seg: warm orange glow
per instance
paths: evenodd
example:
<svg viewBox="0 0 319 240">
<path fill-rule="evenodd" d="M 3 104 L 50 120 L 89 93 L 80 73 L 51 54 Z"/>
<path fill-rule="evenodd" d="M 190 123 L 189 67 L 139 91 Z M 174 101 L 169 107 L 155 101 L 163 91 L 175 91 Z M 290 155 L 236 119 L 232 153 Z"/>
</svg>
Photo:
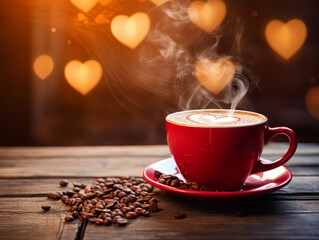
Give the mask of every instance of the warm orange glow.
<svg viewBox="0 0 319 240">
<path fill-rule="evenodd" d="M 94 60 L 89 60 L 83 63 L 79 61 L 75 60 L 73 60 L 68 63 L 65 67 L 64 73 L 67 81 L 73 88 L 83 95 L 87 94 L 99 83 L 102 76 L 103 71 L 101 65 L 98 61 Z"/>
<path fill-rule="evenodd" d="M 111 25 L 111 30 L 114 37 L 120 42 L 128 47 L 132 49 L 136 48 L 144 39 L 149 31 L 150 25 L 150 20 L 147 14 L 142 12 L 138 12 L 130 17 L 123 15 L 119 15 L 113 18 Z"/>
<path fill-rule="evenodd" d="M 318 119 L 319 119 L 319 86 L 316 86 L 309 89 L 306 94 L 305 101 L 306 106 L 310 114 L 314 117 Z"/>
<path fill-rule="evenodd" d="M 278 20 L 273 20 L 268 23 L 266 27 L 265 32 L 266 39 L 271 48 L 282 57 L 287 60 L 290 58 L 301 48 L 305 41 L 307 36 L 307 28 L 303 21 L 297 19 L 293 19 L 286 23 L 286 24 Z"/>
<path fill-rule="evenodd" d="M 51 32 L 55 33 L 56 32 L 56 28 L 54 27 L 52 27 L 51 30 Z"/>
<path fill-rule="evenodd" d="M 40 55 L 34 60 L 33 67 L 35 73 L 39 78 L 43 80 L 47 78 L 51 73 L 54 67 L 54 63 L 51 57 L 47 55 Z"/>
<path fill-rule="evenodd" d="M 167 1 L 168 0 L 149 0 L 152 2 L 156 5 L 159 5 Z"/>
<path fill-rule="evenodd" d="M 98 24 L 103 24 L 110 23 L 110 19 L 105 15 L 103 14 L 99 14 L 95 19 L 94 21 Z"/>
<path fill-rule="evenodd" d="M 85 14 L 81 13 L 78 13 L 77 16 L 77 20 L 81 22 L 83 21 L 87 21 L 88 19 Z"/>
<path fill-rule="evenodd" d="M 213 61 L 206 59 L 197 62 L 195 69 L 195 74 L 196 78 L 200 84 L 208 90 L 216 95 L 227 86 L 227 85 L 232 79 L 234 75 L 235 71 L 235 67 L 232 61 L 228 59 L 224 58 L 220 58 L 219 60 Z"/>
<path fill-rule="evenodd" d="M 191 21 L 200 28 L 205 31 L 209 33 L 213 31 L 215 29 L 221 24 L 224 19 L 226 15 L 226 7 L 225 3 L 221 0 L 211 0 L 207 2 L 208 3 L 201 1 L 195 1 L 190 4 L 188 8 L 188 14 Z"/>
<path fill-rule="evenodd" d="M 72 42 L 71 40 L 67 40 L 67 42 L 65 42 L 69 45 L 73 43 Z"/>
<path fill-rule="evenodd" d="M 76 7 L 83 12 L 85 12 L 85 13 L 89 11 L 95 6 L 98 1 L 99 0 L 70 0 L 71 3 Z"/>
<path fill-rule="evenodd" d="M 98 1 L 102 6 L 106 6 L 110 4 L 113 0 L 98 0 Z"/>
</svg>

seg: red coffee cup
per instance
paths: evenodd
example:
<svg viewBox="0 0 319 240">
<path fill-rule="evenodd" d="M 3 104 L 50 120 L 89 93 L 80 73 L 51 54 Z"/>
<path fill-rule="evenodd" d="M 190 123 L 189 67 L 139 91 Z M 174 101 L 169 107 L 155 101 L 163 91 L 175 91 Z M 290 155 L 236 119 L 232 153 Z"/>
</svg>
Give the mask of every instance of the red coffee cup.
<svg viewBox="0 0 319 240">
<path fill-rule="evenodd" d="M 264 119 L 264 121 L 248 124 L 229 126 L 219 126 L 207 127 L 182 124 L 168 120 L 173 114 L 177 114 L 182 112 L 172 113 L 166 117 L 166 128 L 167 140 L 170 151 L 181 173 L 187 182 L 196 182 L 202 185 L 215 189 L 226 191 L 239 190 L 243 185 L 248 176 L 254 173 L 266 171 L 276 168 L 288 161 L 293 155 L 297 146 L 296 136 L 293 130 L 286 127 L 269 128 L 266 117 L 260 114 L 252 112 L 235 110 L 239 113 L 257 115 Z M 279 159 L 273 162 L 260 158 L 263 148 L 272 138 L 278 134 L 282 134 L 287 136 L 290 142 L 287 152 Z M 198 110 L 184 111 L 184 113 L 190 113 L 204 111 L 218 112 L 223 111 L 228 114 L 229 110 L 209 110 Z"/>
</svg>

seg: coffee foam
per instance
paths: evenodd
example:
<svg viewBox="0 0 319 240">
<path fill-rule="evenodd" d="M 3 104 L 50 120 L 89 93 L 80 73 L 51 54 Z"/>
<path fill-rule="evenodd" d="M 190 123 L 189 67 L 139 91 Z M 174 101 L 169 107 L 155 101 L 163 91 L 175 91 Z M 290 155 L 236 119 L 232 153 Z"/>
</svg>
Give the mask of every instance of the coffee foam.
<svg viewBox="0 0 319 240">
<path fill-rule="evenodd" d="M 218 127 L 239 126 L 255 125 L 267 121 L 267 118 L 265 116 L 255 113 L 246 111 L 242 111 L 218 110 L 195 110 L 191 111 L 186 111 L 174 113 L 167 116 L 166 120 L 175 124 L 190 126 L 195 127 Z"/>
</svg>

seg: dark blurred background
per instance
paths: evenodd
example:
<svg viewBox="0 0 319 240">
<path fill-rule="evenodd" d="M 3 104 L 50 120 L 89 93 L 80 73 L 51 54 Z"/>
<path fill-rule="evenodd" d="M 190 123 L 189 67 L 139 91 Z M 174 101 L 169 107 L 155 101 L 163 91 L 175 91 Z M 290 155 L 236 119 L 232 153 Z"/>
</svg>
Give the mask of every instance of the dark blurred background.
<svg viewBox="0 0 319 240">
<path fill-rule="evenodd" d="M 133 80 L 135 72 L 126 71 L 134 68 L 140 56 L 140 49 L 143 43 L 134 50 L 127 48 L 114 39 L 109 32 L 110 19 L 119 14 L 131 15 L 139 11 L 147 12 L 154 7 L 154 3 L 148 0 L 142 1 L 134 0 L 112 1 L 100 0 L 92 10 L 84 14 L 67 1 L 56 1 L 34 0 L 30 1 L 14 0 L 3 0 L 0 9 L 0 120 L 0 145 L 7 146 L 51 145 L 110 145 L 133 144 L 165 144 L 165 116 L 171 112 L 181 110 L 178 101 L 178 96 L 174 94 L 173 85 L 156 81 L 150 84 L 152 77 L 148 78 L 147 86 Z M 295 130 L 300 142 L 319 142 L 319 18 L 318 14 L 319 2 L 315 0 L 299 1 L 276 0 L 262 1 L 244 0 L 240 1 L 225 0 L 227 15 L 222 25 L 240 20 L 244 26 L 241 44 L 241 52 L 243 59 L 249 59 L 251 69 L 250 81 L 253 82 L 244 101 L 240 108 L 255 111 L 268 116 L 270 126 L 287 126 Z M 299 51 L 288 60 L 284 60 L 271 49 L 266 41 L 264 31 L 267 23 L 275 18 L 284 22 L 295 18 L 302 20 L 307 27 L 308 33 L 306 41 Z M 97 86 L 84 96 L 71 87 L 66 81 L 64 75 L 64 67 L 70 60 L 77 59 L 83 62 L 92 58 L 99 60 L 103 67 L 103 77 Z M 43 81 L 33 71 L 33 59 L 42 54 L 49 54 L 55 62 L 53 72 Z M 94 18 L 102 12 L 105 18 L 103 23 L 94 23 Z M 98 56 L 99 51 L 98 45 L 105 45 L 104 53 Z M 108 66 L 112 66 L 112 70 L 107 70 Z M 152 21 L 152 27 L 157 25 Z M 208 46 L 210 41 L 204 41 Z"/>
</svg>

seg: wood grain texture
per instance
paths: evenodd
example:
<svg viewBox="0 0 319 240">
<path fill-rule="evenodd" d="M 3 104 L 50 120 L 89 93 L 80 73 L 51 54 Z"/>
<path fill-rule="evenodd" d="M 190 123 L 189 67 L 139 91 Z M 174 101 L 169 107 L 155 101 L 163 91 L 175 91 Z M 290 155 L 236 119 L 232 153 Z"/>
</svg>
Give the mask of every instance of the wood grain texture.
<svg viewBox="0 0 319 240">
<path fill-rule="evenodd" d="M 66 206 L 60 202 L 48 200 L 44 197 L 38 198 L 34 197 L 32 198 L 0 198 L 0 239 L 73 239 L 78 228 L 78 221 L 71 223 L 65 223 L 64 218 L 68 212 Z M 51 209 L 49 212 L 45 212 L 41 209 L 41 205 L 47 205 L 47 204 L 51 205 Z"/>
<path fill-rule="evenodd" d="M 44 157 L 30 158 L 17 157 L 13 158 L 9 158 L 3 157 L 0 161 L 0 178 L 43 177 L 86 177 L 119 176 L 125 175 L 129 176 L 141 176 L 143 169 L 150 164 L 163 159 L 162 157 L 152 156 L 133 156 L 129 157 L 115 156 L 101 156 L 97 157 L 77 156 L 62 156 L 58 157 L 52 157 L 48 158 Z M 305 175 L 306 173 L 303 168 L 297 169 L 297 167 L 309 167 L 311 172 L 318 175 L 319 163 L 319 153 L 318 156 L 308 155 L 310 156 L 295 156 L 288 162 L 285 165 L 292 168 L 292 170 L 296 167 L 296 174 Z"/>
<path fill-rule="evenodd" d="M 148 218 L 141 217 L 136 220 L 130 220 L 128 227 L 110 226 L 96 226 L 89 223 L 85 230 L 84 239 L 204 239 L 319 239 L 319 144 L 300 144 L 296 154 L 286 165 L 292 172 L 294 177 L 290 184 L 276 192 L 260 198 L 242 202 L 224 203 L 201 203 L 182 200 L 168 194 L 164 191 L 156 189 L 156 194 L 159 199 L 162 210 Z M 59 191 L 72 188 L 72 181 L 78 181 L 90 185 L 96 177 L 110 176 L 141 176 L 143 169 L 149 164 L 169 156 L 168 146 L 127 146 L 111 147 L 66 147 L 0 148 L 0 239 L 75 239 L 79 228 L 79 221 L 65 224 L 64 219 L 68 208 L 59 201 L 48 200 L 45 196 L 52 191 Z M 263 156 L 274 160 L 285 152 L 288 144 L 271 144 L 265 148 Z M 181 220 L 175 220 L 172 215 L 177 212 L 184 212 L 188 218 Z M 57 184 L 62 178 L 67 178 L 70 185 L 66 188 L 62 188 Z M 40 206 L 49 203 L 53 209 L 48 212 L 43 212 Z M 247 217 L 239 217 L 234 213 L 239 212 L 247 213 Z"/>
<path fill-rule="evenodd" d="M 159 197 L 161 201 L 159 205 L 163 210 L 154 214 L 149 218 L 140 217 L 136 220 L 132 220 L 126 228 L 115 226 L 104 228 L 88 224 L 84 238 L 85 240 L 100 239 L 106 236 L 111 239 L 219 239 L 314 239 L 319 236 L 319 230 L 317 227 L 319 223 L 319 205 L 317 201 L 273 201 L 266 198 L 240 203 L 230 203 L 226 204 L 210 203 L 200 203 L 185 201 L 161 192 Z M 174 213 L 181 212 L 186 214 L 186 219 L 178 220 L 173 218 Z M 246 213 L 246 217 L 238 217 L 235 213 L 239 211 Z"/>
<path fill-rule="evenodd" d="M 96 178 L 79 179 L 75 178 L 68 178 L 70 184 L 66 187 L 60 187 L 58 183 L 62 179 L 56 178 L 45 178 L 43 179 L 0 179 L 0 197 L 20 197 L 41 196 L 45 196 L 51 192 L 64 191 L 72 189 L 74 181 L 91 185 Z M 279 190 L 274 193 L 276 195 L 293 195 L 297 193 L 300 194 L 310 195 L 319 194 L 319 176 L 294 176 L 290 184 Z"/>
<path fill-rule="evenodd" d="M 317 227 L 319 223 L 319 206 L 318 201 L 272 201 L 269 197 L 241 203 L 199 203 L 187 201 L 169 195 L 162 191 L 157 191 L 157 196 L 160 200 L 161 211 L 153 214 L 150 218 L 140 217 L 136 220 L 130 220 L 128 227 L 110 226 L 95 226 L 89 223 L 85 232 L 85 239 L 102 239 L 106 238 L 116 239 L 185 239 L 186 235 L 188 239 L 209 239 L 213 236 L 218 239 L 224 238 L 233 239 L 240 239 L 244 238 L 255 239 L 262 237 L 277 239 L 294 239 L 293 236 L 305 239 L 314 239 L 319 236 L 319 231 Z M 34 197 L 30 198 L 0 198 L 0 239 L 74 239 L 78 227 L 79 221 L 64 223 L 63 219 L 67 212 L 67 208 L 59 201 L 48 200 L 43 197 Z M 172 217 L 176 212 L 184 212 L 188 218 L 181 220 L 177 220 Z M 48 212 L 43 212 L 40 207 L 43 204 L 50 204 L 53 208 Z M 235 214 L 239 211 L 246 213 L 246 217 L 239 217 Z"/>
<path fill-rule="evenodd" d="M 89 156 L 123 156 L 121 157 L 130 156 L 154 156 L 165 157 L 170 155 L 169 150 L 167 145 L 148 145 L 144 146 L 101 146 L 79 147 L 0 147 L 0 158 L 20 157 L 27 158 L 32 157 L 30 158 L 44 157 L 48 158 L 53 157 L 61 157 L 70 156 L 74 157 Z M 270 143 L 264 147 L 263 153 L 267 155 L 279 155 L 285 152 L 288 147 L 288 143 Z M 319 155 L 319 144 L 306 144 L 300 143 L 297 148 L 296 155 Z"/>
</svg>

